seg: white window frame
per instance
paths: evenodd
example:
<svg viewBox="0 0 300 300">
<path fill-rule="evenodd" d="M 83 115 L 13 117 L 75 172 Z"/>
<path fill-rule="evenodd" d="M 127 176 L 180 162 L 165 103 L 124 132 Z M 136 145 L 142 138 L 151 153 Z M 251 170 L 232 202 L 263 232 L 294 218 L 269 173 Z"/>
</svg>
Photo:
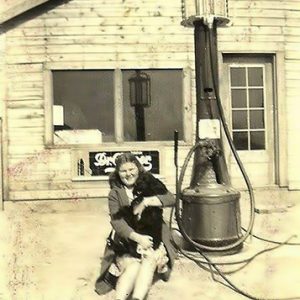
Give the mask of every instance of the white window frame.
<svg viewBox="0 0 300 300">
<path fill-rule="evenodd" d="M 114 110 L 115 142 L 106 142 L 98 145 L 80 144 L 82 145 L 70 144 L 64 144 L 60 145 L 54 143 L 53 132 L 54 134 L 53 125 L 53 105 L 54 101 L 53 96 L 53 77 L 52 72 L 58 70 L 84 70 L 84 68 L 76 68 L 62 65 L 58 67 L 54 67 L 49 64 L 45 64 L 44 69 L 44 86 L 45 108 L 45 145 L 49 148 L 84 148 L 90 146 L 94 147 L 98 146 L 102 148 L 113 146 L 120 144 L 125 145 L 143 145 L 152 147 L 165 145 L 168 146 L 173 144 L 173 141 L 145 141 L 141 142 L 137 141 L 124 141 L 123 114 L 123 99 L 122 76 L 122 70 L 128 70 L 135 69 L 134 67 L 130 68 L 105 68 L 105 70 L 110 70 L 114 71 Z M 192 121 L 191 76 L 191 68 L 187 67 L 178 66 L 170 68 L 171 67 L 163 67 L 156 68 L 157 70 L 170 69 L 168 70 L 182 69 L 182 82 L 183 86 L 182 93 L 183 104 L 181 109 L 183 116 L 183 141 L 180 143 L 187 144 L 192 144 L 192 130 L 193 126 Z M 102 70 L 103 68 L 96 66 L 92 70 Z M 139 67 L 139 69 L 147 70 L 152 68 L 146 68 Z"/>
<path fill-rule="evenodd" d="M 264 140 L 265 138 L 264 144 L 265 142 L 265 149 L 263 149 L 263 151 L 268 150 L 268 144 L 266 140 L 267 136 L 268 128 L 269 124 L 266 121 L 266 109 L 267 111 L 266 102 L 266 74 L 265 65 L 263 64 L 243 64 L 233 63 L 229 65 L 228 72 L 229 72 L 228 77 L 230 81 L 230 70 L 232 67 L 235 68 L 248 68 L 257 67 L 261 67 L 263 70 L 263 96 L 264 104 L 263 108 L 264 114 L 264 130 L 261 130 L 257 129 L 251 130 L 250 125 L 250 117 L 249 115 L 251 110 L 263 110 L 261 109 L 249 109 L 249 95 L 248 91 L 249 87 L 248 85 L 245 87 L 234 87 L 234 89 L 242 88 L 246 88 L 247 92 L 247 117 L 248 115 L 247 122 L 247 128 L 246 130 L 236 129 L 236 130 L 231 127 L 231 131 L 232 133 L 237 131 L 240 132 L 248 132 L 246 133 L 253 131 L 264 131 L 265 133 Z M 232 126 L 233 122 L 233 117 L 232 115 L 233 111 L 239 111 L 243 109 L 237 108 L 232 108 L 232 96 L 231 94 L 232 86 L 230 83 L 230 93 L 229 97 L 230 101 L 230 123 Z M 258 152 L 262 150 L 257 149 L 250 149 L 250 138 L 248 138 L 248 149 L 246 150 L 238 150 L 241 151 L 253 151 Z M 248 77 L 248 72 L 246 72 L 246 77 Z M 253 88 L 252 85 L 251 88 Z"/>
</svg>

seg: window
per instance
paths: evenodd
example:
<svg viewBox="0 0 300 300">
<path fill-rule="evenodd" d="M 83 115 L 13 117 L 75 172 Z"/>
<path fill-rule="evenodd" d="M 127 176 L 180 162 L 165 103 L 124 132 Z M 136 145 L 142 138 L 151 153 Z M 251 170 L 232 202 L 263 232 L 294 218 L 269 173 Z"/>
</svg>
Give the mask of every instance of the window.
<svg viewBox="0 0 300 300">
<path fill-rule="evenodd" d="M 146 69 L 143 70 L 52 70 L 53 93 L 53 128 L 55 144 L 97 144 L 110 142 L 135 141 L 169 141 L 173 140 L 174 129 L 178 129 L 181 140 L 183 136 L 183 69 Z M 136 77 L 137 72 L 143 72 L 149 79 L 149 89 L 150 100 L 147 105 L 134 105 L 130 99 L 130 78 Z"/>
<path fill-rule="evenodd" d="M 124 137 L 125 141 L 132 141 L 137 140 L 138 131 L 140 127 L 144 127 L 145 132 L 144 135 L 146 141 L 173 140 L 174 130 L 175 129 L 182 133 L 183 114 L 182 111 L 182 70 L 143 70 L 149 77 L 151 84 L 151 104 L 147 107 L 144 108 L 144 122 L 143 126 L 138 126 L 137 122 L 138 116 L 135 107 L 130 105 L 129 85 L 128 80 L 134 76 L 135 71 L 129 70 L 122 71 L 123 86 L 124 112 Z"/>
<path fill-rule="evenodd" d="M 264 65 L 250 66 L 243 65 L 245 66 L 230 66 L 230 79 L 231 99 L 232 121 L 233 140 L 237 150 L 262 150 L 266 148 L 265 133 L 266 128 L 265 123 L 265 94 Z"/>
<path fill-rule="evenodd" d="M 53 85 L 54 107 L 53 115 L 54 121 L 54 130 L 57 136 L 61 139 L 66 139 L 71 142 L 77 140 L 71 137 L 75 134 L 78 140 L 81 132 L 84 134 L 89 130 L 89 135 L 93 130 L 99 133 L 99 141 L 107 142 L 114 141 L 114 109 L 113 105 L 114 99 L 113 76 L 113 71 L 102 70 L 98 71 L 91 70 L 79 71 L 53 71 Z"/>
</svg>

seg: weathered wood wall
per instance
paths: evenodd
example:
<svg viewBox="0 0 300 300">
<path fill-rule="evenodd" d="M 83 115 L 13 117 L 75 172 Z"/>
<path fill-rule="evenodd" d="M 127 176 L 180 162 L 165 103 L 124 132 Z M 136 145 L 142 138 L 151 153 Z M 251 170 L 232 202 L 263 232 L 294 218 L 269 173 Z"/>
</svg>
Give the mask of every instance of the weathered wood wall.
<svg viewBox="0 0 300 300">
<path fill-rule="evenodd" d="M 3 208 L 3 203 L 4 199 L 3 194 L 3 173 L 2 171 L 4 166 L 3 165 L 3 118 L 4 114 L 5 88 L 5 65 L 4 61 L 5 53 L 5 35 L 0 35 L 0 119 L 1 117 L 0 124 L 0 176 L 0 181 L 1 179 L 0 186 L 0 209 Z"/>
<path fill-rule="evenodd" d="M 283 74 L 277 74 L 277 80 L 284 80 L 285 90 L 280 90 L 277 92 L 283 94 L 283 101 L 278 104 L 284 114 L 280 116 L 279 131 L 285 130 L 281 134 L 286 135 L 285 142 L 279 145 L 280 154 L 279 159 L 285 154 L 287 158 L 286 170 L 281 172 L 286 172 L 286 182 L 289 189 L 300 189 L 300 178 L 299 174 L 300 162 L 299 156 L 300 150 L 300 144 L 298 135 L 299 129 L 298 115 L 299 107 L 297 100 L 300 92 L 298 88 L 300 81 L 300 29 L 299 25 L 300 17 L 300 2 L 296 0 L 279 0 L 273 1 L 271 0 L 259 1 L 237 0 L 229 1 L 229 10 L 232 22 L 232 27 L 220 29 L 219 41 L 219 49 L 225 52 L 230 52 L 271 53 L 282 52 L 284 57 Z"/>
<path fill-rule="evenodd" d="M 157 1 L 119 1 L 74 0 L 54 8 L 9 30 L 6 35 L 6 66 L 8 79 L 7 94 L 7 112 L 8 148 L 9 158 L 8 163 L 9 199 L 46 198 L 58 198 L 107 195 L 107 183 L 103 181 L 95 182 L 72 182 L 72 151 L 68 149 L 46 149 L 44 143 L 45 130 L 44 111 L 44 83 L 43 72 L 46 64 L 52 68 L 122 68 L 133 68 L 137 67 L 152 68 L 186 67 L 193 64 L 193 31 L 180 26 L 181 16 L 180 2 L 170 1 L 167 5 Z M 170 144 L 157 146 L 164 160 L 161 164 L 164 178 L 174 186 L 174 175 L 172 147 Z M 180 154 L 182 160 L 186 152 Z M 117 145 L 114 149 L 121 149 Z"/>
<path fill-rule="evenodd" d="M 287 146 L 288 156 L 288 165 L 289 189 L 300 189 L 300 174 L 299 176 L 300 162 L 299 156 L 300 150 L 300 142 L 299 133 L 300 129 L 299 114 L 300 110 L 299 107 L 300 91 L 299 87 L 300 79 L 300 3 L 296 1 L 288 1 L 294 7 L 286 11 L 286 26 L 284 30 L 285 40 L 285 57 L 286 79 L 286 98 L 287 108 L 288 130 L 288 142 Z"/>
<path fill-rule="evenodd" d="M 6 172 L 8 181 L 5 187 L 9 199 L 27 199 L 62 198 L 107 195 L 107 182 L 72 182 L 72 151 L 67 148 L 45 148 L 44 71 L 47 66 L 63 68 L 150 68 L 194 67 L 193 29 L 181 27 L 181 1 L 137 0 L 72 0 L 67 3 L 59 5 L 31 19 L 25 20 L 6 32 L 5 68 L 7 81 L 5 88 L 6 115 L 5 124 L 8 139 L 6 144 L 8 157 Z M 231 52 L 264 52 L 285 51 L 286 99 L 288 127 L 288 182 L 291 188 L 300 188 L 300 180 L 297 171 L 300 167 L 299 151 L 300 143 L 294 143 L 299 127 L 298 117 L 299 105 L 300 56 L 298 51 L 300 40 L 300 29 L 299 25 L 300 5 L 299 1 L 265 0 L 229 0 L 229 8 L 232 26 L 219 30 L 219 50 Z M 162 173 L 168 184 L 174 188 L 173 143 L 156 146 L 161 151 L 162 163 Z M 189 148 L 189 144 L 181 147 L 180 160 L 181 165 Z M 194 80 L 191 95 L 194 100 Z"/>
</svg>

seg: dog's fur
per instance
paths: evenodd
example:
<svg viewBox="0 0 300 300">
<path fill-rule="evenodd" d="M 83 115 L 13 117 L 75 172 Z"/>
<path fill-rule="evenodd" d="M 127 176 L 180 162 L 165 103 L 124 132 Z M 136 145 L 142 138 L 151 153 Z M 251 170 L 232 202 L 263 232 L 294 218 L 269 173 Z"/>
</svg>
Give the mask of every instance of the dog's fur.
<svg viewBox="0 0 300 300">
<path fill-rule="evenodd" d="M 133 194 L 135 197 L 130 206 L 122 207 L 117 213 L 112 216 L 115 219 L 119 219 L 123 218 L 128 224 L 131 227 L 138 233 L 151 236 L 153 239 L 153 249 L 157 249 L 162 241 L 162 231 L 163 215 L 162 208 L 157 206 L 149 206 L 144 209 L 142 213 L 140 218 L 133 214 L 133 210 L 135 206 L 142 202 L 144 197 L 166 194 L 167 190 L 166 186 L 159 180 L 154 177 L 151 173 L 146 172 L 139 175 L 137 181 L 133 190 Z M 129 247 L 135 256 L 139 256 L 136 252 L 136 242 L 129 242 Z"/>
</svg>

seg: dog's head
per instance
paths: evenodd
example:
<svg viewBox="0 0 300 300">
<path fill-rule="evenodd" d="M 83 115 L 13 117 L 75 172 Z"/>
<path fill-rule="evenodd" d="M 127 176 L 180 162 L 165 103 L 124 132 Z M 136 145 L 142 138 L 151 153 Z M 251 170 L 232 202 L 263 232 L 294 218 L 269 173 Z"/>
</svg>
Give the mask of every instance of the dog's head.
<svg viewBox="0 0 300 300">
<path fill-rule="evenodd" d="M 167 193 L 167 189 L 165 185 L 159 180 L 156 178 L 150 173 L 146 172 L 147 173 L 142 173 L 137 180 L 133 191 L 134 195 L 143 197 L 159 195 Z"/>
</svg>

